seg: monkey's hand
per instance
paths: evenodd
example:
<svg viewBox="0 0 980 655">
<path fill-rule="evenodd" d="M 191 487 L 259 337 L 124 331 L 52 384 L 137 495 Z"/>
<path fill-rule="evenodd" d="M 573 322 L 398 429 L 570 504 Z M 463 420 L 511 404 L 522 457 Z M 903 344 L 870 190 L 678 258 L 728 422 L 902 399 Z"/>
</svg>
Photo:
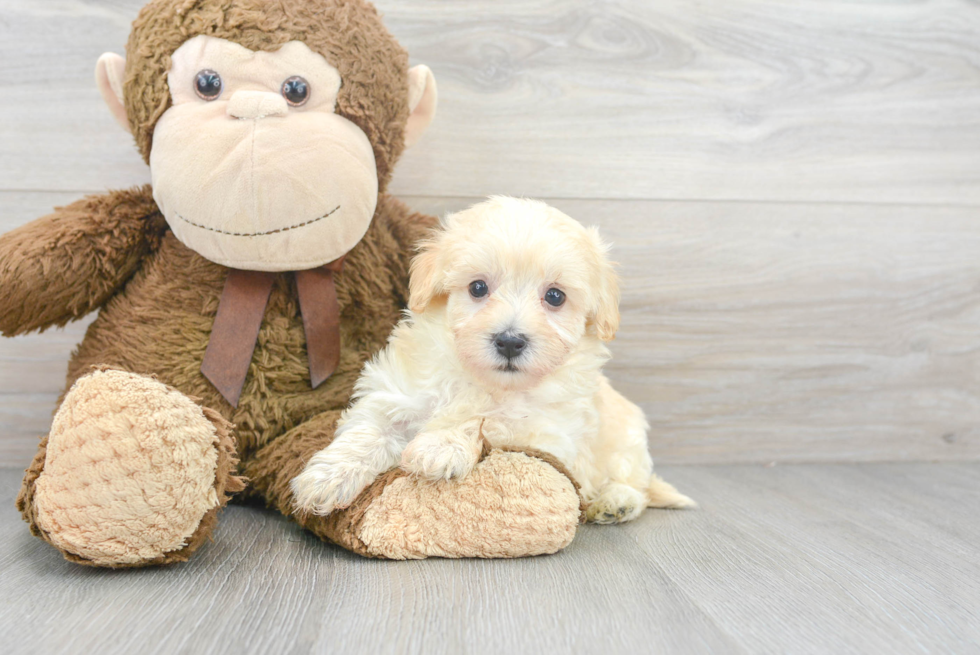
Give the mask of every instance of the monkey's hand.
<svg viewBox="0 0 980 655">
<path fill-rule="evenodd" d="M 82 317 L 101 306 L 120 289 L 138 268 L 143 258 L 158 245 L 166 225 L 153 200 L 151 189 L 148 185 L 141 188 L 87 197 L 0 236 L 0 334 L 12 336 L 67 323 Z"/>
</svg>

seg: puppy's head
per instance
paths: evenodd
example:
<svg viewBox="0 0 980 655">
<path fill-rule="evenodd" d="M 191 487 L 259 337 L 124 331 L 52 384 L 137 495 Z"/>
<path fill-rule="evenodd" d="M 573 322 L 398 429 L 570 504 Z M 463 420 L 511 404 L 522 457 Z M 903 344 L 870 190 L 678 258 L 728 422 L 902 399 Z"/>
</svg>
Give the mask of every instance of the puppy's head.
<svg viewBox="0 0 980 655">
<path fill-rule="evenodd" d="M 409 302 L 412 313 L 420 314 L 443 305 L 457 355 L 468 371 L 486 384 L 509 389 L 529 388 L 563 364 L 585 339 L 612 340 L 619 325 L 619 290 L 616 276 L 606 254 L 608 249 L 594 228 L 589 229 L 543 202 L 494 196 L 487 201 L 447 217 L 445 228 L 423 244 L 412 265 Z"/>
</svg>

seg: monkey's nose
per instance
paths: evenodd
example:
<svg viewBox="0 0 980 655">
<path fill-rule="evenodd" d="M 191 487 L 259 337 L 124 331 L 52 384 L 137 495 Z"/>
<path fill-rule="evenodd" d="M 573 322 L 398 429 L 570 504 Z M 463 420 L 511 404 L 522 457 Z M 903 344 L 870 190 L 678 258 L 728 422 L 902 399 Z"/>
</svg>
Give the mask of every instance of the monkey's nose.
<svg viewBox="0 0 980 655">
<path fill-rule="evenodd" d="M 286 100 L 279 94 L 270 92 L 239 90 L 234 93 L 228 102 L 227 113 L 229 117 L 248 120 L 257 119 L 273 116 L 285 116 L 289 110 Z"/>
<path fill-rule="evenodd" d="M 494 336 L 494 345 L 498 353 L 510 360 L 520 355 L 527 345 L 527 339 L 522 335 L 517 335 L 502 333 Z"/>
</svg>

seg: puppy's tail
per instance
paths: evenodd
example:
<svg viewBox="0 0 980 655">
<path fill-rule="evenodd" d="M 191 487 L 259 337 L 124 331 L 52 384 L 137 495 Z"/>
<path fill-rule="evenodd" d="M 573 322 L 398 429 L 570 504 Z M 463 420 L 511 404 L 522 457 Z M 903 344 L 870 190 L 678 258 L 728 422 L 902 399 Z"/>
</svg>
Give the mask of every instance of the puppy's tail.
<svg viewBox="0 0 980 655">
<path fill-rule="evenodd" d="M 673 485 L 665 481 L 655 474 L 652 474 L 647 489 L 648 506 L 656 508 L 679 509 L 696 508 L 698 505 L 694 500 L 685 495 L 680 493 Z"/>
</svg>

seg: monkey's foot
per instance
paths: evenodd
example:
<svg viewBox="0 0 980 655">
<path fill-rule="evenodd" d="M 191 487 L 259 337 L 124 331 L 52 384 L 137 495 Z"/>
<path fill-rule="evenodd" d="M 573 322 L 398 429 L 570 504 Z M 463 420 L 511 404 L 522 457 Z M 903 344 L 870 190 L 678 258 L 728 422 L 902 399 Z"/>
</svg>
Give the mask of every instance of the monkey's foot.
<svg viewBox="0 0 980 655">
<path fill-rule="evenodd" d="M 467 476 L 457 480 L 427 481 L 395 469 L 383 475 L 362 493 L 349 508 L 304 523 L 316 532 L 362 555 L 392 559 L 419 559 L 432 556 L 455 558 L 467 557 L 503 558 L 555 553 L 570 543 L 583 516 L 581 501 L 576 484 L 562 465 L 549 455 L 533 451 L 492 450 L 488 452 Z"/>
<path fill-rule="evenodd" d="M 210 535 L 219 508 L 227 502 L 227 494 L 242 489 L 242 480 L 234 476 L 236 461 L 230 424 L 210 409 L 203 409 L 185 395 L 153 379 L 117 370 L 98 370 L 77 380 L 55 416 L 50 434 L 28 471 L 17 503 L 34 532 L 61 550 L 72 561 L 96 566 L 127 567 L 183 561 Z"/>
</svg>

